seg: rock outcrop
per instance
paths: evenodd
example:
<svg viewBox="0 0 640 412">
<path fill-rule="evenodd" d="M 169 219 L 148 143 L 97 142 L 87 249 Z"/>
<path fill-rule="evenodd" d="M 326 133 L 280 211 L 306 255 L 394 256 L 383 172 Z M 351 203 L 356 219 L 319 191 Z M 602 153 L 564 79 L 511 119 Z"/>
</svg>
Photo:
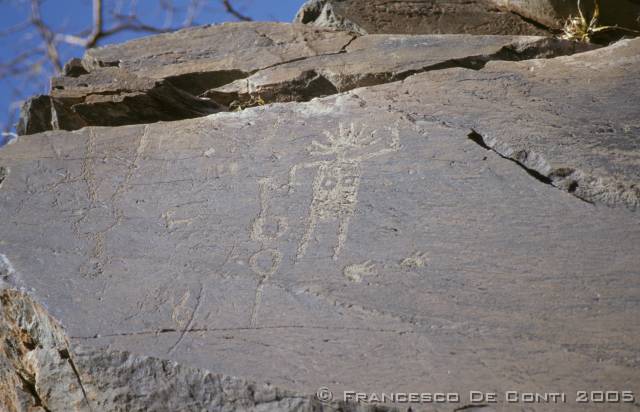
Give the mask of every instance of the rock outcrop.
<svg viewBox="0 0 640 412">
<path fill-rule="evenodd" d="M 363 34 L 454 34 L 458 33 L 484 35 L 546 35 L 550 33 L 548 29 L 524 18 L 516 13 L 499 9 L 492 0 L 331 0 L 309 0 L 301 8 L 295 17 L 294 22 L 341 30 L 346 30 Z"/>
<path fill-rule="evenodd" d="M 50 96 L 39 96 L 29 101 L 23 108 L 18 133 L 29 134 L 50 130 L 75 130 L 89 125 L 108 126 L 175 120 L 197 117 L 225 110 L 216 102 L 200 96 L 205 91 L 248 76 L 262 69 L 314 56 L 341 53 L 353 38 L 352 34 L 299 26 L 271 23 L 248 23 L 198 27 L 132 41 L 123 46 L 112 46 L 90 50 L 84 58 L 67 65 L 64 76 L 52 79 Z M 211 44 L 211 38 L 220 39 Z"/>
<path fill-rule="evenodd" d="M 576 402 L 576 392 L 604 390 L 640 394 L 639 304 L 640 230 L 640 39 L 630 39 L 600 48 L 535 36 L 407 35 L 363 35 L 300 25 L 250 23 L 206 27 L 95 50 L 69 65 L 50 96 L 33 99 L 23 123 L 27 133 L 0 150 L 0 365 L 0 403 L 10 410 L 134 410 L 377 411 L 410 406 L 321 402 L 312 395 L 325 386 L 341 401 L 344 391 L 368 393 L 457 393 L 457 401 L 411 405 L 411 410 L 597 410 L 602 405 Z M 566 394 L 564 404 L 505 403 L 505 391 Z M 499 404 L 471 401 L 469 391 L 497 392 Z M 636 410 L 638 403 L 625 395 L 618 410 Z M 37 131 L 63 124 L 75 130 Z"/>
<path fill-rule="evenodd" d="M 49 130 L 74 130 L 88 126 L 113 126 L 185 119 L 277 101 L 297 101 L 328 95 L 358 87 L 400 80 L 417 72 L 458 66 L 478 68 L 490 60 L 515 60 L 571 54 L 590 49 L 594 46 L 541 37 L 501 36 L 411 36 L 364 36 L 298 25 L 266 23 L 227 24 L 189 29 L 89 51 L 83 60 L 76 59 L 68 64 L 64 76 L 52 79 L 51 96 L 36 96 L 25 105 L 18 130 L 19 134 L 31 134 Z M 234 39 L 223 46 L 207 41 L 213 39 Z M 262 84 L 275 78 L 280 80 L 274 84 Z M 387 53 L 394 53 L 394 60 L 387 59 Z"/>
<path fill-rule="evenodd" d="M 543 35 L 560 31 L 568 18 L 579 16 L 578 0 L 366 0 L 308 0 L 301 8 L 295 17 L 294 22 L 357 32 L 362 34 L 387 33 L 422 34 L 443 34 L 450 33 L 489 34 Z M 607 0 L 601 1 L 599 25 L 614 26 L 640 31 L 640 4 L 635 0 Z M 595 9 L 595 0 L 581 0 L 581 6 L 586 18 L 590 20 Z"/>
</svg>

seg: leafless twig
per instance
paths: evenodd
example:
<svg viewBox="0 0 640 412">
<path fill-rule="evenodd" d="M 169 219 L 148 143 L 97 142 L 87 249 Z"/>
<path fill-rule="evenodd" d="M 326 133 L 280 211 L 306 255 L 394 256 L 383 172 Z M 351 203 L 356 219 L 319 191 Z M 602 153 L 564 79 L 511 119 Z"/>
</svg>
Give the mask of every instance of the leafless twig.
<svg viewBox="0 0 640 412">
<path fill-rule="evenodd" d="M 232 5 L 230 1 L 231 0 L 222 0 L 222 3 L 224 7 L 226 12 L 232 15 L 241 21 L 252 21 L 253 19 L 238 12 Z"/>
<path fill-rule="evenodd" d="M 30 21 L 36 28 L 45 44 L 46 50 L 46 54 L 55 71 L 58 73 L 62 71 L 62 65 L 56 43 L 56 37 L 54 33 L 44 22 L 41 17 L 40 10 L 40 0 L 31 0 L 31 12 Z"/>
<path fill-rule="evenodd" d="M 19 4 L 24 4 L 28 15 L 26 20 L 0 30 L 0 38 L 13 38 L 19 35 L 25 43 L 0 64 L 0 78 L 10 89 L 24 81 L 23 85 L 14 88 L 12 99 L 16 99 L 11 105 L 12 107 L 4 118 L 10 123 L 14 121 L 15 108 L 19 106 L 19 101 L 25 98 L 24 89 L 30 93 L 37 88 L 40 93 L 44 94 L 48 77 L 53 74 L 60 74 L 63 70 L 63 58 L 69 51 L 63 45 L 68 45 L 86 49 L 95 47 L 107 38 L 123 32 L 163 33 L 194 25 L 198 16 L 206 9 L 207 0 L 190 0 L 179 6 L 173 0 L 160 0 L 159 3 L 164 14 L 164 21 L 157 25 L 147 24 L 140 19 L 141 13 L 138 9 L 139 5 L 137 0 L 91 0 L 91 21 L 87 28 L 75 33 L 65 33 L 63 29 L 46 20 L 41 9 L 44 0 L 25 0 Z M 225 12 L 234 18 L 243 21 L 251 21 L 251 18 L 239 12 L 232 4 L 232 0 L 220 0 Z M 183 16 L 181 23 L 177 28 L 174 24 L 174 19 L 179 13 Z M 6 120 L 0 126 L 7 131 Z M 34 38 L 42 44 L 32 44 Z"/>
</svg>

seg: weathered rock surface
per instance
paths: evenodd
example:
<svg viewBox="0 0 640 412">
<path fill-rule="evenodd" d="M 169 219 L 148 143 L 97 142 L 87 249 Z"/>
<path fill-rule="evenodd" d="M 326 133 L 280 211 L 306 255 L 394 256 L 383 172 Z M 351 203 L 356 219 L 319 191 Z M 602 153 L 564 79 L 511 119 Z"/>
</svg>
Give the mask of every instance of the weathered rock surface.
<svg viewBox="0 0 640 412">
<path fill-rule="evenodd" d="M 76 59 L 68 64 L 64 76 L 52 80 L 51 96 L 37 96 L 25 105 L 19 129 L 20 134 L 30 134 L 48 130 L 74 130 L 91 125 L 113 126 L 192 118 L 267 102 L 305 100 L 355 88 L 399 80 L 417 72 L 458 66 L 478 68 L 490 60 L 515 60 L 571 54 L 590 49 L 594 46 L 548 38 L 512 36 L 357 36 L 346 33 L 295 25 L 253 23 L 246 26 L 234 24 L 196 28 L 89 51 L 82 61 Z"/>
<path fill-rule="evenodd" d="M 206 92 L 202 94 L 225 105 L 237 104 L 240 108 L 257 101 L 266 102 L 305 101 L 313 98 L 351 90 L 358 87 L 369 86 L 402 80 L 417 73 L 456 67 L 479 69 L 491 60 L 519 60 L 567 55 L 595 48 L 591 45 L 543 37 L 508 36 L 430 35 L 418 36 L 369 35 L 356 38 L 341 54 L 315 57 L 262 70 L 249 77 Z"/>
<path fill-rule="evenodd" d="M 8 412 L 45 411 L 258 411 L 324 411 L 365 412 L 375 410 L 367 406 L 338 402 L 322 403 L 312 398 L 281 390 L 269 384 L 259 385 L 236 378 L 178 365 L 174 362 L 147 357 L 137 357 L 125 352 L 85 347 L 71 347 L 60 325 L 38 304 L 26 294 L 5 288 L 0 294 L 0 410 Z M 380 408 L 375 411 L 391 411 L 396 409 Z"/>
<path fill-rule="evenodd" d="M 543 35 L 562 29 L 566 20 L 570 17 L 578 15 L 577 0 L 474 0 L 470 1 L 450 0 L 308 0 L 301 8 L 295 18 L 295 22 L 352 31 L 364 34 L 382 33 L 413 34 L 449 33 Z M 640 4 L 635 0 L 608 0 L 601 1 L 599 25 L 614 25 L 631 29 L 640 30 Z M 583 9 L 589 20 L 594 7 L 594 0 L 582 0 Z"/>
<path fill-rule="evenodd" d="M 549 31 L 530 22 L 515 13 L 501 10 L 490 0 L 319 0 L 309 0 L 301 8 L 295 17 L 294 22 L 351 31 L 363 34 L 385 33 L 390 34 L 457 34 L 462 33 L 488 35 L 548 35 Z"/>
<path fill-rule="evenodd" d="M 248 76 L 261 69 L 308 57 L 342 52 L 344 47 L 355 37 L 350 34 L 303 26 L 272 23 L 229 24 L 198 27 L 132 41 L 125 44 L 89 50 L 82 61 L 74 60 L 67 65 L 64 76 L 51 80 L 51 96 L 39 96 L 28 102 L 23 109 L 18 130 L 19 134 L 29 134 L 50 130 L 74 130 L 89 125 L 112 126 L 184 119 L 202 116 L 225 109 L 215 102 L 199 96 L 202 92 Z"/>
<path fill-rule="evenodd" d="M 640 109 L 638 105 L 640 85 L 640 39 L 622 41 L 610 47 L 578 55 L 546 60 L 533 60 L 519 63 L 489 62 L 482 71 L 457 70 L 426 73 L 411 78 L 400 88 L 394 86 L 390 90 L 415 96 L 420 103 L 406 110 L 417 112 L 438 112 L 438 118 L 451 125 L 464 125 L 474 130 L 471 139 L 522 165 L 539 179 L 569 192 L 586 201 L 611 205 L 622 205 L 636 211 L 640 206 Z"/>
<path fill-rule="evenodd" d="M 638 214 L 639 40 L 628 40 L 609 47 L 571 56 L 519 62 L 489 62 L 478 70 L 456 68 L 420 73 L 392 83 L 363 88 L 307 102 L 275 104 L 176 122 L 51 132 L 22 137 L 0 151 L 0 164 L 6 176 L 0 189 L 0 239 L 5 284 L 33 289 L 34 293 L 66 327 L 72 343 L 88 346 L 88 352 L 69 351 L 87 393 L 95 393 L 96 402 L 116 402 L 82 371 L 95 368 L 97 376 L 112 376 L 110 384 L 120 388 L 142 373 L 151 380 L 157 368 L 165 370 L 158 399 L 168 402 L 173 388 L 199 384 L 207 373 L 188 368 L 206 369 L 311 394 L 319 387 L 368 392 L 460 392 L 460 404 L 434 405 L 435 410 L 452 410 L 467 405 L 469 391 L 567 392 L 566 410 L 587 410 L 593 406 L 574 403 L 576 390 L 640 390 L 638 295 L 640 288 L 640 218 Z M 45 351 L 48 368 L 42 376 L 57 376 L 70 362 L 58 351 Z M 146 361 L 137 355 L 152 356 L 178 362 Z M 285 406 L 311 400 L 284 397 Z M 624 403 L 618 410 L 636 410 L 634 403 Z M 84 398 L 70 394 L 67 402 L 82 402 Z M 198 399 L 214 398 L 203 388 Z M 136 355 L 115 355 L 111 350 L 127 351 Z M 58 387 L 68 380 L 50 378 Z"/>
</svg>

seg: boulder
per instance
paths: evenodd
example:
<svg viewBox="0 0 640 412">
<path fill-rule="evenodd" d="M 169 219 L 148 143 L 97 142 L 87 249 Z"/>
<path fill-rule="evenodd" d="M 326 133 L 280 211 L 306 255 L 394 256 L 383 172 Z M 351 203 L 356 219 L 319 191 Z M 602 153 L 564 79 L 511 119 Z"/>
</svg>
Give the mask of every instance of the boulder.
<svg viewBox="0 0 640 412">
<path fill-rule="evenodd" d="M 240 102 L 236 109 L 177 121 L 47 132 L 22 136 L 1 150 L 0 225 L 3 287 L 29 291 L 67 330 L 40 340 L 45 351 L 34 353 L 29 339 L 4 347 L 3 370 L 15 389 L 23 377 L 28 382 L 14 398 L 72 408 L 85 402 L 100 410 L 172 408 L 180 403 L 207 410 L 313 410 L 366 407 L 319 403 L 312 395 L 325 386 L 342 400 L 344 393 L 443 392 L 460 396 L 454 403 L 411 405 L 412 410 L 472 410 L 483 405 L 471 400 L 469 391 L 497 392 L 505 409 L 505 391 L 566 393 L 565 411 L 597 410 L 597 406 L 575 402 L 576 391 L 604 389 L 639 392 L 638 298 L 640 257 L 639 170 L 640 38 L 571 55 L 566 43 L 546 39 L 493 36 L 358 36 L 295 25 L 286 30 L 310 30 L 329 39 L 339 35 L 345 41 L 303 57 L 279 57 L 245 79 L 251 86 L 288 84 L 268 97 L 276 102 L 292 90 L 287 103 Z M 122 45 L 118 67 L 147 79 L 164 78 L 164 61 L 157 51 L 144 60 Z M 212 100 L 233 90 L 241 98 L 241 82 L 208 88 Z M 114 65 L 84 63 L 87 73 L 77 70 L 69 79 L 79 79 Z M 244 60 L 230 58 L 222 70 L 251 71 Z M 21 375 L 26 357 L 43 371 Z M 305 74 L 311 70 L 323 75 L 334 89 Z M 102 62 L 115 62 L 117 53 L 105 48 Z M 14 343 L 23 327 L 8 327 Z M 359 74 L 375 81 L 348 83 Z M 196 80 L 180 88 L 202 87 Z M 21 322 L 17 314 L 4 323 Z"/>
</svg>

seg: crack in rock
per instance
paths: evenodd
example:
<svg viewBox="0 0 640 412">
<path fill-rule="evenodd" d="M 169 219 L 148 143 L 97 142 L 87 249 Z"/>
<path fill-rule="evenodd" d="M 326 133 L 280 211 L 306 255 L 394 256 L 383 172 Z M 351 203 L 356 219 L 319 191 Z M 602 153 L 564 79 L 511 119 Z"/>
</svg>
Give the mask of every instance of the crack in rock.
<svg viewBox="0 0 640 412">
<path fill-rule="evenodd" d="M 323 97 L 352 90 L 361 87 L 367 87 L 402 81 L 414 75 L 427 72 L 458 68 L 481 70 L 491 61 L 518 61 L 536 59 L 546 59 L 573 54 L 593 49 L 595 46 L 587 45 L 551 38 L 526 37 L 501 46 L 496 52 L 444 59 L 434 63 L 431 57 L 427 58 L 425 63 L 421 65 L 419 58 L 389 64 L 385 61 L 374 63 L 367 67 L 358 65 L 372 56 L 361 56 L 345 47 L 346 53 L 341 60 L 327 62 L 326 56 L 316 56 L 303 59 L 296 66 L 284 64 L 260 70 L 249 77 L 206 92 L 201 95 L 235 109 L 280 102 L 305 102 L 318 97 Z M 461 37 L 451 36 L 422 36 L 426 41 L 439 38 L 442 42 L 451 41 L 451 48 L 468 46 L 463 42 L 457 43 Z M 433 46 L 437 57 L 438 50 L 437 41 Z M 377 50 L 375 44 L 371 50 Z M 488 36 L 488 41 L 495 39 Z"/>
<path fill-rule="evenodd" d="M 500 156 L 515 163 L 522 168 L 531 176 L 543 183 L 550 185 L 567 192 L 581 200 L 591 204 L 600 202 L 612 207 L 618 204 L 624 204 L 629 210 L 636 210 L 640 204 L 640 188 L 634 184 L 627 184 L 608 178 L 600 178 L 589 175 L 578 169 L 567 167 L 554 167 L 550 165 L 543 155 L 534 151 L 525 149 L 515 149 L 506 144 L 500 142 L 498 138 L 487 138 L 473 129 L 467 138 L 483 148 L 494 152 Z"/>
</svg>

